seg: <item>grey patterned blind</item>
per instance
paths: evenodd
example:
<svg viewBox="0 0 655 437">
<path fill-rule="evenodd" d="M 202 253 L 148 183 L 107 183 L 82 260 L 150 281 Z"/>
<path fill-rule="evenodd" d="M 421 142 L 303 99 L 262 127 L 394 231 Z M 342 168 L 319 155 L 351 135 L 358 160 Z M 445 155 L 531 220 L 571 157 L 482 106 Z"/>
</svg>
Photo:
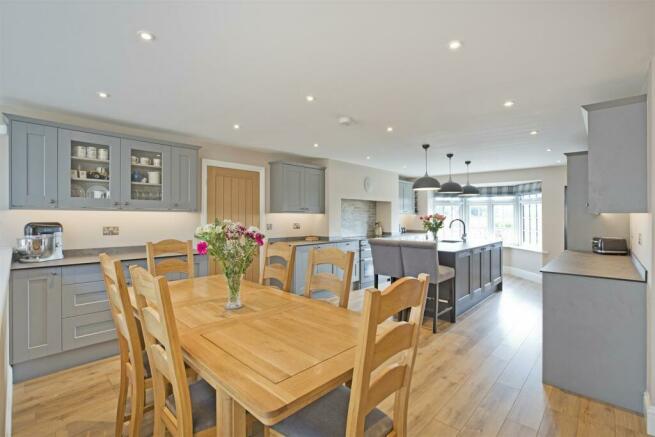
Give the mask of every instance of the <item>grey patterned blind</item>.
<svg viewBox="0 0 655 437">
<path fill-rule="evenodd" d="M 537 194 L 542 192 L 542 181 L 534 182 L 514 185 L 490 186 L 478 187 L 480 192 L 480 197 L 509 196 L 531 194 Z M 449 194 L 440 194 L 439 192 L 435 192 L 435 197 L 457 197 L 457 195 Z"/>
</svg>

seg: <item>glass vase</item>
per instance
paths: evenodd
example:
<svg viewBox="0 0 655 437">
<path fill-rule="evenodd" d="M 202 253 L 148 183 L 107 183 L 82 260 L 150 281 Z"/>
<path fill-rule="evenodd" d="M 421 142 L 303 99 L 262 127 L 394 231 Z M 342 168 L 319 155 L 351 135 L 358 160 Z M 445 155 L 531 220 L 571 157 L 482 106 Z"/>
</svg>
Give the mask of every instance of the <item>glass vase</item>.
<svg viewBox="0 0 655 437">
<path fill-rule="evenodd" d="M 433 241 L 437 242 L 438 240 L 438 233 L 436 232 L 431 232 L 433 240 Z"/>
<path fill-rule="evenodd" d="M 243 275 L 239 273 L 228 273 L 226 272 L 225 276 L 226 276 L 228 288 L 228 294 L 227 298 L 226 309 L 231 310 L 237 309 L 243 307 L 240 298 L 240 290 L 241 280 Z"/>
</svg>

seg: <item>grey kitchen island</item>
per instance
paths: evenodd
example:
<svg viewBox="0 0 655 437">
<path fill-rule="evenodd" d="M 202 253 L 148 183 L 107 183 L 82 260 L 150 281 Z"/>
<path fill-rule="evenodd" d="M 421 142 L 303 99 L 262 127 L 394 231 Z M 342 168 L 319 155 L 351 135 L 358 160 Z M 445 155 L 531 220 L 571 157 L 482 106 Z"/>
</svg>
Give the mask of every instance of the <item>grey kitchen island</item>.
<svg viewBox="0 0 655 437">
<path fill-rule="evenodd" d="M 543 267 L 543 382 L 588 397 L 641 413 L 643 409 L 643 395 L 646 388 L 646 283 L 647 273 L 636 258 L 628 256 L 613 256 L 571 251 L 566 251 Z"/>
</svg>

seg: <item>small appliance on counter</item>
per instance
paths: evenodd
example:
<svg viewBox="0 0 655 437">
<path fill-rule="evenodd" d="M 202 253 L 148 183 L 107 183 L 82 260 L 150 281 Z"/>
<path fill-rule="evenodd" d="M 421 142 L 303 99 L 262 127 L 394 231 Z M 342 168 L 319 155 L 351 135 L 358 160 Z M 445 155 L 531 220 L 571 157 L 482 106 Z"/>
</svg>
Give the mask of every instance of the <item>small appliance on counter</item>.
<svg viewBox="0 0 655 437">
<path fill-rule="evenodd" d="M 31 222 L 24 226 L 24 237 L 17 239 L 17 245 L 16 250 L 19 262 L 40 262 L 63 259 L 63 227 L 60 223 L 52 222 Z"/>
<path fill-rule="evenodd" d="M 626 239 L 622 238 L 600 237 L 593 237 L 592 242 L 592 251 L 595 253 L 609 255 L 628 255 L 629 251 Z"/>
</svg>

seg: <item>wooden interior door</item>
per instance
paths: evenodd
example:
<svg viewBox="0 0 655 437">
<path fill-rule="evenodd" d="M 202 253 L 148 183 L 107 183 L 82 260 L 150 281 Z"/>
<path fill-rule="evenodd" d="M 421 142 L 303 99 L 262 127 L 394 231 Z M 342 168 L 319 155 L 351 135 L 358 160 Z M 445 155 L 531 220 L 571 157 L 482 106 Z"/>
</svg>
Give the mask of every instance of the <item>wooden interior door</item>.
<svg viewBox="0 0 655 437">
<path fill-rule="evenodd" d="M 227 219 L 244 224 L 246 226 L 260 226 L 260 176 L 259 172 L 216 167 L 208 167 L 207 178 L 207 223 L 213 223 L 215 219 Z M 259 251 L 245 275 L 245 279 L 256 282 L 259 278 L 260 253 Z M 219 263 L 210 260 L 209 265 L 209 274 L 216 274 L 221 272 Z"/>
</svg>

